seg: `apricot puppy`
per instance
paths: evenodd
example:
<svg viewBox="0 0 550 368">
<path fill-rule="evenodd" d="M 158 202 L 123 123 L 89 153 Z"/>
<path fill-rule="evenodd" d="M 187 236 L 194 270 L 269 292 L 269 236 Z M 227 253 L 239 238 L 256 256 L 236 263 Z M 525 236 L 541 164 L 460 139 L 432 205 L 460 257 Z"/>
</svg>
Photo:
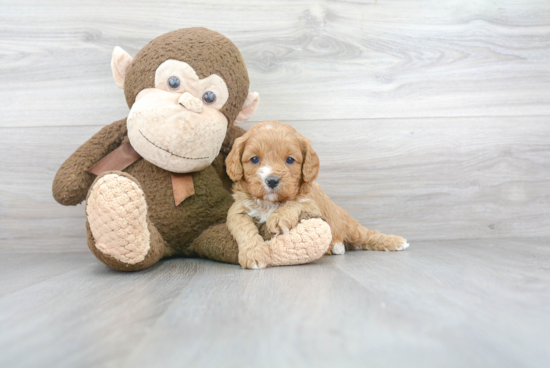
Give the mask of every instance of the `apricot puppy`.
<svg viewBox="0 0 550 368">
<path fill-rule="evenodd" d="M 266 234 L 261 234 L 260 229 L 265 228 L 272 235 L 287 232 L 298 224 L 302 218 L 321 217 L 331 226 L 332 240 L 327 254 L 344 254 L 346 250 L 362 249 L 391 251 L 402 250 L 410 246 L 404 238 L 393 235 L 386 235 L 374 230 L 369 230 L 362 226 L 343 209 L 334 203 L 323 192 L 319 184 L 315 183 L 319 170 L 319 158 L 312 148 L 310 142 L 289 125 L 276 121 L 255 124 L 249 131 L 235 141 L 233 148 L 226 160 L 227 173 L 235 183 L 233 187 L 235 201 L 228 213 L 227 226 L 239 245 L 239 261 L 243 268 L 249 268 L 252 263 L 260 268 L 269 266 L 269 250 L 264 241 Z"/>
</svg>

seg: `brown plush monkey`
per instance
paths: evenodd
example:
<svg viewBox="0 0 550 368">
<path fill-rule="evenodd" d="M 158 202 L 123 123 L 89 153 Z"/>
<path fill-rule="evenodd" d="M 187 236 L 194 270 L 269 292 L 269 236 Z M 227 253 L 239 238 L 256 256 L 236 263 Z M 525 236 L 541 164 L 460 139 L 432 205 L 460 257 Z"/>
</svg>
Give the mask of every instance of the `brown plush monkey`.
<svg viewBox="0 0 550 368">
<path fill-rule="evenodd" d="M 133 58 L 119 47 L 114 49 L 111 65 L 116 84 L 124 90 L 130 111 L 127 118 L 107 125 L 74 152 L 58 171 L 53 184 L 53 196 L 62 205 L 76 205 L 86 199 L 88 246 L 98 259 L 114 269 L 132 271 L 149 267 L 164 257 L 177 256 L 198 256 L 229 263 L 238 263 L 238 247 L 225 226 L 227 212 L 233 201 L 228 190 L 231 183 L 225 172 L 224 160 L 231 149 L 234 140 L 245 132 L 232 124 L 251 117 L 259 102 L 258 93 L 248 93 L 249 81 L 245 64 L 239 51 L 231 41 L 219 33 L 203 28 L 189 28 L 170 32 L 151 41 Z M 330 228 L 320 219 L 309 219 L 287 233 L 270 240 L 271 265 L 306 263 L 322 256 L 330 244 Z"/>
</svg>

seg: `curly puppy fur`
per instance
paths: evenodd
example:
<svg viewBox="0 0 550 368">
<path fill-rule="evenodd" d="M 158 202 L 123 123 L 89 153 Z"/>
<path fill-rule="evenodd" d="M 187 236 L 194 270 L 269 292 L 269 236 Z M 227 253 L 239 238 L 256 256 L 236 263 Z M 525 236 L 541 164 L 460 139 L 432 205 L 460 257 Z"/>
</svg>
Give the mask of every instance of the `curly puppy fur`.
<svg viewBox="0 0 550 368">
<path fill-rule="evenodd" d="M 347 250 L 359 249 L 393 251 L 406 249 L 409 245 L 402 237 L 383 234 L 375 230 L 369 230 L 362 226 L 343 209 L 330 200 L 323 192 L 319 184 L 315 183 L 319 170 L 319 159 L 310 142 L 289 125 L 274 121 L 254 125 L 246 134 L 235 140 L 233 148 L 226 160 L 227 173 L 235 183 L 233 187 L 235 202 L 228 212 L 227 225 L 239 245 L 239 262 L 244 266 L 251 259 L 267 262 L 268 250 L 263 240 L 266 236 L 259 229 L 264 228 L 271 234 L 285 233 L 296 225 L 303 217 L 320 217 L 327 221 L 331 228 L 332 241 L 327 254 L 342 254 Z"/>
</svg>

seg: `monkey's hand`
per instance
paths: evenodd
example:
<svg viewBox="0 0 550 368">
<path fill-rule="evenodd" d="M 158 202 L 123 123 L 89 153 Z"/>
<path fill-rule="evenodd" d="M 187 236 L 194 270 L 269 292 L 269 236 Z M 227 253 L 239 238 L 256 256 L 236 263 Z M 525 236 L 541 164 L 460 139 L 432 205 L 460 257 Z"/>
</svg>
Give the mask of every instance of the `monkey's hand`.
<svg viewBox="0 0 550 368">
<path fill-rule="evenodd" d="M 127 134 L 126 119 L 115 122 L 103 128 L 74 152 L 62 165 L 55 176 L 52 188 L 53 195 L 57 202 L 63 205 L 76 205 L 82 202 L 86 197 L 88 191 L 96 176 L 87 171 L 96 163 L 120 145 Z"/>
</svg>

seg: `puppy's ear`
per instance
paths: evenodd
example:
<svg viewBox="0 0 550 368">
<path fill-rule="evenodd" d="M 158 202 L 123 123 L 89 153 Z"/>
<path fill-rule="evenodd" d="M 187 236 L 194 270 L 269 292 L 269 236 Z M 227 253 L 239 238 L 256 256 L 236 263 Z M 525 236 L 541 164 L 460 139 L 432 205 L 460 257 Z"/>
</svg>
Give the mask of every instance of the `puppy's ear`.
<svg viewBox="0 0 550 368">
<path fill-rule="evenodd" d="M 320 164 L 318 155 L 312 148 L 310 140 L 303 138 L 302 145 L 304 153 L 304 159 L 302 167 L 302 172 L 304 182 L 313 182 L 317 178 L 319 171 Z"/>
<path fill-rule="evenodd" d="M 232 149 L 227 157 L 225 162 L 226 166 L 226 171 L 230 179 L 235 182 L 240 180 L 243 176 L 242 155 L 246 142 L 249 136 L 248 132 L 242 136 L 236 139 L 235 140 Z"/>
</svg>

